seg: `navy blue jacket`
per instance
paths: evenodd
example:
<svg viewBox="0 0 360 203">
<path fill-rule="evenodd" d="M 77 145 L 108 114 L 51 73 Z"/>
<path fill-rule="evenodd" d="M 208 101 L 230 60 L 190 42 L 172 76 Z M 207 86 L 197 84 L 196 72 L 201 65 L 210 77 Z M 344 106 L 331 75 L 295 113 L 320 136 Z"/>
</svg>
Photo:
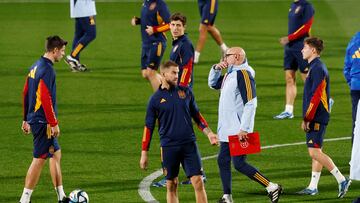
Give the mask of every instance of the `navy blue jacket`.
<svg viewBox="0 0 360 203">
<path fill-rule="evenodd" d="M 49 124 L 54 127 L 58 122 L 56 117 L 57 113 L 56 96 L 56 84 L 55 77 L 56 77 L 52 61 L 45 57 L 41 57 L 36 63 L 32 65 L 30 69 L 24 86 L 23 95 L 23 120 L 28 122 L 29 124 L 44 123 Z"/>
<path fill-rule="evenodd" d="M 194 61 L 193 63 L 194 57 L 194 49 L 192 44 L 188 37 L 184 35 L 182 36 L 172 42 L 173 47 L 170 54 L 170 60 L 174 61 L 175 63 L 179 65 L 179 86 L 186 87 L 192 87 L 193 83 L 193 71 Z"/>
<path fill-rule="evenodd" d="M 169 30 L 170 17 L 170 13 L 168 8 L 164 1 L 162 0 L 144 0 L 143 6 L 141 12 L 141 20 L 140 18 L 141 29 L 142 41 L 143 45 L 147 45 L 152 43 L 155 42 L 164 42 L 166 41 L 166 37 L 163 32 L 165 32 Z M 154 30 L 154 34 L 150 35 L 145 31 L 147 27 L 148 26 L 152 26 Z"/>
<path fill-rule="evenodd" d="M 291 5 L 288 16 L 288 38 L 290 42 L 289 44 L 290 46 L 294 44 L 299 44 L 299 46 L 303 46 L 303 42 L 304 38 L 309 36 L 310 31 L 313 21 L 313 17 L 315 12 L 311 4 L 305 0 L 300 0 L 297 2 L 293 2 Z"/>
<path fill-rule="evenodd" d="M 192 117 L 201 131 L 209 125 L 200 113 L 191 89 L 177 86 L 178 87 L 171 87 L 169 90 L 160 88 L 153 94 L 149 101 L 145 121 L 145 125 L 142 143 L 142 150 L 149 150 L 151 140 L 155 126 L 156 120 L 158 120 L 158 130 L 162 147 L 173 146 L 185 144 L 196 140 L 192 122 Z"/>
<path fill-rule="evenodd" d="M 321 123 L 326 125 L 329 120 L 329 109 L 330 87 L 330 83 L 328 71 L 325 65 L 321 62 L 320 58 L 316 58 L 308 64 L 310 67 L 308 75 L 305 81 L 304 87 L 303 102 L 303 117 L 304 121 Z"/>
</svg>

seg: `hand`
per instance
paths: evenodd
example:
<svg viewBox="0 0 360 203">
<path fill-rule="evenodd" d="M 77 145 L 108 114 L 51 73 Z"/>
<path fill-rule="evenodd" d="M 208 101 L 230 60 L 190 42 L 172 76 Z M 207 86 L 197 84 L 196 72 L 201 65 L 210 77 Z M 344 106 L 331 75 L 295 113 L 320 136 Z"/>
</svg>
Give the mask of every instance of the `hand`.
<svg viewBox="0 0 360 203">
<path fill-rule="evenodd" d="M 309 132 L 310 130 L 310 125 L 309 127 L 310 123 L 311 122 L 302 121 L 301 127 L 305 132 Z"/>
<path fill-rule="evenodd" d="M 284 46 L 289 43 L 289 40 L 287 36 L 283 37 L 282 36 L 279 40 L 280 44 Z"/>
<path fill-rule="evenodd" d="M 139 165 L 140 163 L 140 168 L 144 170 L 147 170 L 148 162 L 147 151 L 142 151 L 141 154 L 140 162 Z"/>
<path fill-rule="evenodd" d="M 246 131 L 243 131 L 241 130 L 238 134 L 239 140 L 242 142 L 248 139 L 247 133 L 248 134 Z"/>
<path fill-rule="evenodd" d="M 213 133 L 214 132 L 209 132 L 207 136 L 208 136 L 209 142 L 210 140 L 211 145 L 219 145 L 218 138 L 217 134 Z"/>
<path fill-rule="evenodd" d="M 155 34 L 154 33 L 154 31 L 152 26 L 147 26 L 146 30 L 145 30 L 148 34 L 149 35 Z"/>
<path fill-rule="evenodd" d="M 140 19 L 138 17 L 134 16 L 131 20 L 131 24 L 132 26 L 136 26 L 137 25 L 137 21 Z"/>
<path fill-rule="evenodd" d="M 57 125 L 53 127 L 51 127 L 51 136 L 56 137 L 60 136 L 60 130 L 58 125 Z"/>
<path fill-rule="evenodd" d="M 221 62 L 215 65 L 215 69 L 220 70 L 228 68 L 228 63 L 224 61 L 221 61 Z"/>
<path fill-rule="evenodd" d="M 22 124 L 21 128 L 25 135 L 26 135 L 30 134 L 31 130 L 31 128 L 29 124 L 25 121 L 23 121 Z"/>
</svg>

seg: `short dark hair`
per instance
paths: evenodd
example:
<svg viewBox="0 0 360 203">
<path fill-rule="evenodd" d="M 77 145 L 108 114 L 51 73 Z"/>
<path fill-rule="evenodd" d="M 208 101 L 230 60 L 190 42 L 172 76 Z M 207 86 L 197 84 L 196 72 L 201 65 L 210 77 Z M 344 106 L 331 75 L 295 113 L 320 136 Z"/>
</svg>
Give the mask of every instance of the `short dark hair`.
<svg viewBox="0 0 360 203">
<path fill-rule="evenodd" d="M 65 44 L 65 46 L 67 45 L 67 41 L 63 40 L 63 39 L 56 35 L 52 36 L 50 36 L 46 38 L 45 47 L 46 52 L 48 52 L 52 51 L 56 48 L 61 49 Z"/>
<path fill-rule="evenodd" d="M 321 38 L 315 37 L 309 37 L 305 39 L 304 43 L 305 43 L 312 47 L 316 49 L 317 53 L 319 54 L 323 51 L 324 47 L 323 40 L 319 39 Z"/>
<path fill-rule="evenodd" d="M 182 14 L 178 12 L 173 14 L 172 14 L 170 18 L 170 21 L 176 21 L 178 20 L 182 22 L 183 26 L 187 25 L 186 24 L 186 16 L 185 16 Z"/>
<path fill-rule="evenodd" d="M 160 65 L 160 71 L 163 71 L 170 68 L 171 67 L 175 66 L 176 67 L 180 66 L 173 61 L 169 60 L 164 62 Z"/>
</svg>

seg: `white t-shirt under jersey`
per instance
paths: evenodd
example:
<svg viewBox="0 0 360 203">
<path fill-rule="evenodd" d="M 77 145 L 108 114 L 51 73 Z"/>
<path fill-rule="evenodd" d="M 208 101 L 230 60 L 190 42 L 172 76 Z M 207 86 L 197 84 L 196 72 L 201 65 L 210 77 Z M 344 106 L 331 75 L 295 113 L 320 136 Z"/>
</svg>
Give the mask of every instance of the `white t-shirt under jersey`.
<svg viewBox="0 0 360 203">
<path fill-rule="evenodd" d="M 76 18 L 93 16 L 97 14 L 96 13 L 95 0 L 70 0 L 70 10 L 71 18 Z"/>
</svg>

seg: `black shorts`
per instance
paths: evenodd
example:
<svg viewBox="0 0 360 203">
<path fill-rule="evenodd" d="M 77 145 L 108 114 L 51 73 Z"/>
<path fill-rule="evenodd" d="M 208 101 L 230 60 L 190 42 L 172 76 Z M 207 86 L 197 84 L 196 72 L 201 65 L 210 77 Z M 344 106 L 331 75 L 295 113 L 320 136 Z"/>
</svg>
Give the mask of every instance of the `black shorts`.
<svg viewBox="0 0 360 203">
<path fill-rule="evenodd" d="M 180 163 L 182 164 L 185 171 L 186 176 L 189 178 L 196 175 L 202 175 L 201 160 L 198 151 L 197 146 L 195 142 L 185 144 L 176 146 L 162 147 L 162 152 L 163 168 L 166 179 L 170 180 L 178 177 L 180 167 Z"/>
<path fill-rule="evenodd" d="M 207 25 L 212 25 L 214 24 L 218 8 L 218 0 L 198 0 L 198 4 L 199 10 L 201 17 L 201 23 Z"/>
<path fill-rule="evenodd" d="M 300 72 L 305 74 L 308 72 L 309 68 L 308 62 L 305 60 L 303 58 L 301 51 L 303 46 L 297 45 L 292 46 L 286 45 L 284 49 L 284 70 L 292 70 L 296 71 L 298 68 L 300 71 Z"/>
<path fill-rule="evenodd" d="M 36 158 L 40 158 L 44 159 L 51 158 L 56 151 L 60 149 L 60 146 L 58 142 L 57 138 L 52 137 L 48 140 L 47 131 L 47 124 L 31 124 L 31 129 L 33 136 L 33 146 L 34 144 L 33 157 Z"/>
<path fill-rule="evenodd" d="M 147 45 L 143 45 L 142 47 L 141 60 L 141 69 L 152 68 L 150 69 L 157 70 L 161 62 L 161 60 L 165 51 L 166 45 L 166 43 L 162 42 L 154 42 L 152 43 Z"/>
<path fill-rule="evenodd" d="M 323 141 L 326 129 L 326 125 L 318 123 L 312 122 L 310 124 L 310 131 L 306 133 L 306 143 L 308 148 L 322 148 L 323 144 Z"/>
</svg>

